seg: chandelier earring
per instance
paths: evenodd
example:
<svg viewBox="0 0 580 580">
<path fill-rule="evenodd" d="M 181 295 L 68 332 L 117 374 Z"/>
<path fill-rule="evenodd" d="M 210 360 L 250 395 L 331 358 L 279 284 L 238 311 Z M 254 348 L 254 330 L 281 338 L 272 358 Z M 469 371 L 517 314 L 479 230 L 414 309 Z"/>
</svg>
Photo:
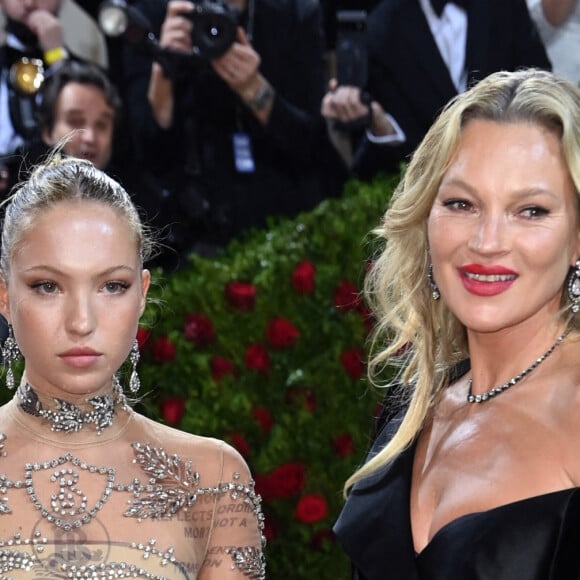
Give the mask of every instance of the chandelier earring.
<svg viewBox="0 0 580 580">
<path fill-rule="evenodd" d="M 131 393 L 135 394 L 139 391 L 140 387 L 140 380 L 137 371 L 137 365 L 140 358 L 140 354 L 138 342 L 135 338 L 132 346 L 130 354 L 131 372 L 129 384 L 129 388 Z"/>
<path fill-rule="evenodd" d="M 571 302 L 571 309 L 574 314 L 578 313 L 580 310 L 580 259 L 578 259 L 573 267 L 572 265 L 568 278 L 567 287 L 568 296 Z"/>
<path fill-rule="evenodd" d="M 8 323 L 8 335 L 5 340 L 1 350 L 4 363 L 6 366 L 6 385 L 9 390 L 13 390 L 15 387 L 14 374 L 12 365 L 21 357 L 20 351 L 15 339 L 12 325 Z"/>
<path fill-rule="evenodd" d="M 428 279 L 431 289 L 432 295 L 432 299 L 437 302 L 440 298 L 440 293 L 437 285 L 434 279 L 433 275 L 433 271 L 432 264 L 429 264 L 428 271 Z"/>
</svg>

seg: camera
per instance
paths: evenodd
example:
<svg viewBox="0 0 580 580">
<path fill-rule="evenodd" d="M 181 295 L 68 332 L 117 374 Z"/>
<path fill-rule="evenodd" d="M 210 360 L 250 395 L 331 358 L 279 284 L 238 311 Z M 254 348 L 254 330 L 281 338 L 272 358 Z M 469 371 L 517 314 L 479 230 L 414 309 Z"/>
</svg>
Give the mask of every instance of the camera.
<svg viewBox="0 0 580 580">
<path fill-rule="evenodd" d="M 226 52 L 235 41 L 238 23 L 237 13 L 228 6 L 224 0 L 193 0 L 192 5 L 192 11 L 183 15 L 191 19 L 193 25 L 191 37 L 193 49 L 192 57 L 205 61 L 217 58 Z M 167 52 L 161 48 L 151 30 L 151 25 L 145 16 L 133 6 L 127 4 L 126 0 L 106 0 L 100 4 L 98 19 L 100 28 L 107 36 L 116 37 L 124 35 L 128 41 L 145 47 L 152 51 L 155 57 L 162 60 L 167 57 Z"/>
<path fill-rule="evenodd" d="M 368 54 L 366 36 L 366 30 L 367 12 L 363 10 L 342 10 L 337 12 L 336 73 L 338 85 L 353 86 L 361 89 L 361 102 L 369 106 L 369 112 L 366 117 L 346 123 L 338 121 L 334 122 L 334 128 L 339 131 L 346 132 L 360 131 L 369 126 L 372 120 L 372 112 L 370 107 L 371 97 L 364 89 L 368 79 Z"/>
<path fill-rule="evenodd" d="M 362 88 L 366 85 L 368 74 L 366 35 L 366 25 L 367 13 L 363 10 L 342 10 L 337 12 L 337 37 L 336 46 L 337 78 L 338 84 L 355 86 Z"/>
</svg>

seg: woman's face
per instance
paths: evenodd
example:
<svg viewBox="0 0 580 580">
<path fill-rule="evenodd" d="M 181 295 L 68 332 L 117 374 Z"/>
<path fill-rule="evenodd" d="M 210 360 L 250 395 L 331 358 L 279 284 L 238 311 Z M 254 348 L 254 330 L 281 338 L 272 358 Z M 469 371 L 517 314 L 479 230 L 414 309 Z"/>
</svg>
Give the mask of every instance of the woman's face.
<svg viewBox="0 0 580 580">
<path fill-rule="evenodd" d="M 0 301 L 4 312 L 13 326 L 16 339 L 25 360 L 27 380 L 38 390 L 52 396 L 80 396 L 109 390 L 112 377 L 124 361 L 136 336 L 138 321 L 144 309 L 150 273 L 142 269 L 134 236 L 126 221 L 107 205 L 92 201 L 60 202 L 40 215 L 19 241 L 13 254 L 7 289 L 3 286 Z"/>
<path fill-rule="evenodd" d="M 566 165 L 558 136 L 538 125 L 523 123 L 499 123 L 482 120 L 472 120 L 464 128 L 457 153 L 443 178 L 428 219 L 428 237 L 435 280 L 448 307 L 469 330 L 481 332 L 494 332 L 535 318 L 543 324 L 558 311 L 563 287 L 567 273 L 580 254 L 580 239 L 575 189 Z"/>
</svg>

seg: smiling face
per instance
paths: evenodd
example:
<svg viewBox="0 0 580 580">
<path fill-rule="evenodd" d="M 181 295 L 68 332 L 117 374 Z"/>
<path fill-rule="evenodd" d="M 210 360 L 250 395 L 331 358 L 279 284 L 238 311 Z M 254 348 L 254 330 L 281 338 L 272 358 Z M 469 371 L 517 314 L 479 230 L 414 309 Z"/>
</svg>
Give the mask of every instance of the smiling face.
<svg viewBox="0 0 580 580">
<path fill-rule="evenodd" d="M 448 307 L 468 329 L 478 332 L 494 332 L 531 320 L 544 324 L 553 318 L 560 306 L 562 291 L 569 268 L 580 255 L 580 239 L 575 189 L 566 165 L 558 136 L 540 126 L 526 123 L 500 123 L 482 120 L 471 120 L 464 128 L 457 152 L 441 183 L 428 219 L 428 237 L 435 280 Z"/>
<path fill-rule="evenodd" d="M 142 268 L 135 236 L 123 218 L 109 206 L 95 201 L 59 202 L 39 215 L 18 241 L 12 256 L 8 290 L 3 286 L 0 298 L 3 309 L 14 328 L 15 336 L 25 360 L 25 372 L 30 383 L 40 392 L 69 399 L 110 390 L 111 378 L 126 358 L 135 337 L 139 319 L 144 309 L 150 274 Z"/>
<path fill-rule="evenodd" d="M 56 101 L 54 116 L 54 123 L 52 130 L 44 129 L 43 138 L 48 145 L 54 145 L 62 139 L 72 134 L 72 138 L 67 141 L 64 150 L 68 155 L 89 160 L 99 169 L 105 169 L 109 163 L 112 151 L 114 120 L 115 114 L 112 106 L 108 103 L 102 90 L 94 85 L 69 82 L 62 89 Z"/>
</svg>

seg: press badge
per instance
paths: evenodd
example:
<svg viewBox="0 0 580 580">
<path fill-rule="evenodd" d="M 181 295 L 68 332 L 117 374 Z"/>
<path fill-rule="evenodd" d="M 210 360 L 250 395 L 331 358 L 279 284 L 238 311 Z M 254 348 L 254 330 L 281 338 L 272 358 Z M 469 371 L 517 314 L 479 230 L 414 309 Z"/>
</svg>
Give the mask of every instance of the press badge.
<svg viewBox="0 0 580 580">
<path fill-rule="evenodd" d="M 255 171 L 255 164 L 252 153 L 250 136 L 246 133 L 241 132 L 237 132 L 232 134 L 233 151 L 236 170 L 241 173 L 251 173 Z"/>
</svg>

